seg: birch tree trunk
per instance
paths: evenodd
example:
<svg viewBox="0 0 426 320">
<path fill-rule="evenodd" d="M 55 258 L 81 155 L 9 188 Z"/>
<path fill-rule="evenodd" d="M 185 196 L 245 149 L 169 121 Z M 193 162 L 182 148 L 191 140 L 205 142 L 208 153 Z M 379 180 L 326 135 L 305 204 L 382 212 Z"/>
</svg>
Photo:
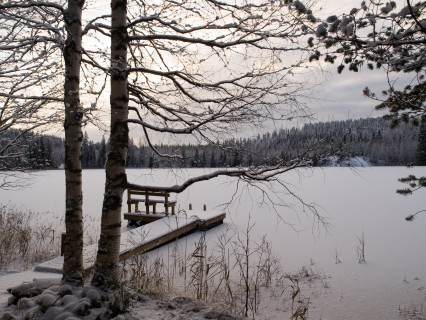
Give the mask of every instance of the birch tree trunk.
<svg viewBox="0 0 426 320">
<path fill-rule="evenodd" d="M 65 135 L 65 163 L 66 185 L 66 238 L 64 254 L 63 277 L 62 281 L 83 285 L 83 256 L 82 258 L 83 244 L 82 195 L 82 169 L 81 165 L 82 123 L 83 111 L 80 102 L 79 88 L 80 84 L 81 48 L 81 28 L 82 8 L 85 0 L 68 0 L 68 10 L 66 16 L 67 38 L 64 50 L 65 72 L 64 94 L 65 110 L 65 119 L 64 123 Z"/>
<path fill-rule="evenodd" d="M 111 35 L 111 65 L 110 69 L 111 79 L 111 89 L 110 102 L 111 108 L 110 143 L 106 166 L 106 178 L 101 223 L 101 230 L 93 280 L 91 284 L 103 288 L 113 288 L 118 284 L 119 268 L 118 270 L 120 242 L 122 197 L 125 189 L 127 181 L 125 169 L 128 144 L 128 126 L 126 121 L 128 117 L 128 104 L 129 98 L 127 84 L 128 69 L 127 62 L 127 47 L 128 41 L 126 25 L 127 5 L 127 0 L 111 0 L 111 9 L 112 26 Z"/>
</svg>

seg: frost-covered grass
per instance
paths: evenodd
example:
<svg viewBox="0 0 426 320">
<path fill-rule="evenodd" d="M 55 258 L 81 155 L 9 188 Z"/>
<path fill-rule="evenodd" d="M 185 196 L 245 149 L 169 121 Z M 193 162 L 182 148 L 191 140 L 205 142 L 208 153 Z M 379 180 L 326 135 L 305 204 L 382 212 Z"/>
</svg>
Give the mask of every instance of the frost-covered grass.
<svg viewBox="0 0 426 320">
<path fill-rule="evenodd" d="M 42 219 L 42 214 L 28 210 L 21 209 L 15 206 L 0 204 L 0 268 L 10 270 L 22 270 L 27 269 L 32 265 L 39 262 L 44 261 L 56 256 L 60 253 L 60 231 L 56 229 L 53 223 Z"/>
<path fill-rule="evenodd" d="M 399 310 L 400 316 L 402 320 L 425 320 L 426 318 L 426 311 L 423 304 L 419 305 L 413 304 L 407 306 L 399 307 Z"/>
<path fill-rule="evenodd" d="M 258 318 L 264 306 L 264 300 L 274 299 L 277 305 L 275 311 L 286 314 L 289 318 L 300 319 L 307 319 L 311 290 L 305 291 L 306 286 L 323 286 L 324 276 L 311 265 L 302 267 L 294 273 L 284 272 L 280 259 L 276 257 L 273 246 L 267 239 L 266 235 L 258 237 L 250 233 L 253 225 L 249 225 L 245 231 L 227 230 L 220 234 L 216 240 L 207 242 L 205 233 L 201 233 L 194 246 L 185 241 L 177 241 L 168 246 L 166 255 L 147 253 L 135 256 L 123 264 L 123 275 L 126 283 L 134 289 L 161 295 L 176 296 L 184 295 L 191 298 L 203 301 L 223 312 L 249 318 Z"/>
<path fill-rule="evenodd" d="M 89 285 L 79 288 L 59 284 L 59 280 L 37 280 L 14 287 L 10 291 L 9 306 L 4 310 L 0 310 L 0 319 L 34 318 L 39 319 L 62 319 L 73 317 L 88 319 L 134 319 L 138 316 L 147 319 L 172 319 L 170 312 L 183 319 L 202 319 L 209 318 L 239 319 L 243 317 L 256 318 L 263 310 L 264 300 L 274 300 L 278 302 L 277 313 L 281 313 L 292 319 L 307 319 L 310 300 L 310 290 L 306 293 L 304 288 L 311 287 L 316 283 L 321 284 L 324 278 L 313 266 L 306 266 L 293 273 L 285 273 L 279 260 L 274 254 L 272 245 L 264 235 L 258 239 L 250 239 L 253 225 L 249 225 L 243 233 L 225 232 L 219 236 L 216 243 L 206 243 L 206 233 L 201 233 L 198 241 L 192 250 L 188 244 L 181 241 L 174 242 L 168 249 L 172 249 L 165 258 L 161 256 L 147 253 L 135 256 L 122 264 L 121 288 L 112 292 L 104 292 Z M 157 310 L 155 316 L 150 313 L 153 308 Z M 154 295 L 156 300 L 151 300 Z"/>
</svg>

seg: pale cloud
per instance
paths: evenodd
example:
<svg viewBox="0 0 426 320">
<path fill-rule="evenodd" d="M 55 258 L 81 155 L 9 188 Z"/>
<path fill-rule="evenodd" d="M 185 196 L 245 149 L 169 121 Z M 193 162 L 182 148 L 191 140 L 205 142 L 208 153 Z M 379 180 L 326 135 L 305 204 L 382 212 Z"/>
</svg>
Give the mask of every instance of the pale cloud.
<svg viewBox="0 0 426 320">
<path fill-rule="evenodd" d="M 316 115 L 317 119 L 322 121 L 333 120 L 343 120 L 349 118 L 361 118 L 382 115 L 373 110 L 377 102 L 364 96 L 362 91 L 366 87 L 370 87 L 373 91 L 385 89 L 387 85 L 385 74 L 380 70 L 372 71 L 366 70 L 357 73 L 349 72 L 345 72 L 341 74 L 334 73 L 328 80 L 325 80 L 323 84 L 317 88 L 317 92 L 314 92 L 315 102 L 309 104 Z"/>
<path fill-rule="evenodd" d="M 312 94 L 312 99 L 305 99 L 316 119 L 320 121 L 339 120 L 354 118 L 376 117 L 383 115 L 375 110 L 377 102 L 364 96 L 362 91 L 365 87 L 369 87 L 373 92 L 379 93 L 388 87 L 386 73 L 382 70 L 369 71 L 366 67 L 357 73 L 345 71 L 339 75 L 336 71 L 337 65 L 332 65 L 320 63 L 320 71 L 314 74 L 308 76 L 309 80 L 323 78 L 323 79 Z M 362 0 L 351 0 L 343 1 L 327 0 L 323 1 L 319 0 L 314 7 L 314 15 L 321 17 L 326 17 L 333 14 L 338 15 L 349 12 L 353 7 L 360 7 Z M 99 140 L 103 133 L 96 132 L 94 127 L 88 126 L 89 135 L 95 140 Z M 404 7 L 404 0 L 396 0 L 398 8 Z M 132 136 L 139 140 L 140 135 L 132 128 Z M 287 123 L 283 126 L 297 126 L 299 123 Z M 276 124 L 269 126 L 266 124 L 267 127 L 275 127 Z M 400 75 L 396 75 L 396 77 L 405 77 Z"/>
</svg>

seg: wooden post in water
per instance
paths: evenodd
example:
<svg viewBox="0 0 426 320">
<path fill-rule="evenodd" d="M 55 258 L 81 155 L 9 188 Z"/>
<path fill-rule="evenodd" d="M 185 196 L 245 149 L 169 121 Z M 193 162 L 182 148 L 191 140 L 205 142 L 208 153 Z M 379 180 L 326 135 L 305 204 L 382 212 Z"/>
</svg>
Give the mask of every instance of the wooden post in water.
<svg viewBox="0 0 426 320">
<path fill-rule="evenodd" d="M 62 257 L 64 255 L 65 245 L 66 238 L 66 234 L 64 231 L 61 236 L 61 247 L 60 252 Z"/>
<path fill-rule="evenodd" d="M 207 209 L 207 207 L 205 203 L 203 206 L 203 211 L 206 211 Z"/>
<path fill-rule="evenodd" d="M 190 202 L 189 206 L 189 210 L 192 210 L 192 204 Z"/>
</svg>

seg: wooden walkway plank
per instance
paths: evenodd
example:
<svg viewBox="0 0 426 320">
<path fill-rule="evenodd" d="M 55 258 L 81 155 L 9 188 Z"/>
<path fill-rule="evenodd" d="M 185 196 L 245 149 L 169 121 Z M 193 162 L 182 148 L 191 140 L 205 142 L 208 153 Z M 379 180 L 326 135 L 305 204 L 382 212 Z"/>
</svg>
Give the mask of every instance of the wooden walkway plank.
<svg viewBox="0 0 426 320">
<path fill-rule="evenodd" d="M 134 229 L 128 231 L 121 234 L 120 249 L 120 261 L 126 260 L 134 255 L 152 250 L 189 233 L 201 229 L 207 229 L 214 226 L 223 221 L 225 217 L 225 213 L 218 211 L 190 211 L 191 215 L 190 217 L 180 215 L 168 216 Z M 47 272 L 62 273 L 63 261 L 63 257 L 61 256 L 37 265 L 34 270 L 38 272 Z M 95 262 L 97 250 L 97 243 L 83 248 L 84 269 L 87 271 L 93 268 Z"/>
<path fill-rule="evenodd" d="M 153 249 L 161 246 L 171 241 L 192 231 L 196 230 L 197 220 L 192 218 L 184 218 L 166 217 L 138 228 L 132 230 L 127 233 L 127 241 L 122 244 L 120 252 L 120 261 L 126 260 L 132 256 L 140 253 L 149 251 Z"/>
</svg>

